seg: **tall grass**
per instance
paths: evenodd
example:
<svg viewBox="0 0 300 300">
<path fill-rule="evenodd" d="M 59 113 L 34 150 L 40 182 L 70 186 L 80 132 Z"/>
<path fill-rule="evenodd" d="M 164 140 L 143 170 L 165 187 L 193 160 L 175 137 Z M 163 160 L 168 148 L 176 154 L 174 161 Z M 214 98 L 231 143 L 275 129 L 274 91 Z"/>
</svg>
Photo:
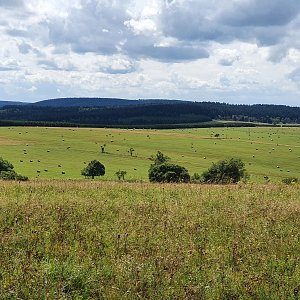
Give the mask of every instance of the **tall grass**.
<svg viewBox="0 0 300 300">
<path fill-rule="evenodd" d="M 266 185 L 207 186 L 197 185 L 164 185 L 71 181 L 35 181 L 26 183 L 1 183 L 0 190 L 0 299 L 298 299 L 300 295 L 300 186 Z"/>
</svg>

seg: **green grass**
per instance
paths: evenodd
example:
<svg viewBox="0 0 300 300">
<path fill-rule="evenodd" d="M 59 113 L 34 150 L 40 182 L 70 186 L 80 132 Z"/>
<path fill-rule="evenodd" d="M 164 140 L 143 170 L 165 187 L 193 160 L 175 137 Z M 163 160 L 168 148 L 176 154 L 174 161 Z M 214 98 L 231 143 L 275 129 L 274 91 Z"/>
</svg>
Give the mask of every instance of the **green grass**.
<svg viewBox="0 0 300 300">
<path fill-rule="evenodd" d="M 207 186 L 199 185 L 159 185 L 143 183 L 127 184 L 96 181 L 33 181 L 28 183 L 2 182 L 0 188 L 0 299 L 215 299 L 299 299 L 300 281 L 300 197 L 300 186 L 266 185 Z"/>
<path fill-rule="evenodd" d="M 300 128 L 223 128 L 160 130 L 93 129 L 15 127 L 0 127 L 0 155 L 14 164 L 16 171 L 31 178 L 58 179 L 77 179 L 81 177 L 80 172 L 88 162 L 94 159 L 100 160 L 106 166 L 106 175 L 102 178 L 107 180 L 116 179 L 115 172 L 122 169 L 127 171 L 126 180 L 147 180 L 147 173 L 151 162 L 148 158 L 159 150 L 170 157 L 173 163 L 181 164 L 187 168 L 191 174 L 204 172 L 213 162 L 232 157 L 239 157 L 244 161 L 252 182 L 264 182 L 264 176 L 269 176 L 273 183 L 289 176 L 299 177 L 300 151 Z M 106 143 L 106 153 L 102 154 L 99 147 Z M 128 151 L 131 147 L 135 149 L 134 156 L 130 156 Z M 213 137 L 216 133 L 220 134 L 219 138 Z"/>
</svg>

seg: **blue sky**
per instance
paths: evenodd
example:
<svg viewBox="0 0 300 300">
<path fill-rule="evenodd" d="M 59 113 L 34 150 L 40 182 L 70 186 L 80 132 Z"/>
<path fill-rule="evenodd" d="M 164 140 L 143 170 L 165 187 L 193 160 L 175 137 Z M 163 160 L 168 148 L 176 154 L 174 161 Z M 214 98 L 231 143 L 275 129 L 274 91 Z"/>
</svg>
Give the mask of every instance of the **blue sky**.
<svg viewBox="0 0 300 300">
<path fill-rule="evenodd" d="M 50 98 L 63 97 L 117 97 L 133 99 L 144 98 L 158 98 L 181 99 L 199 101 L 222 101 L 232 103 L 270 103 L 300 106 L 300 0 L 209 0 L 135 0 L 48 0 L 0 0 L 1 19 L 0 24 L 0 100 L 11 100 L 34 101 Z"/>
</svg>

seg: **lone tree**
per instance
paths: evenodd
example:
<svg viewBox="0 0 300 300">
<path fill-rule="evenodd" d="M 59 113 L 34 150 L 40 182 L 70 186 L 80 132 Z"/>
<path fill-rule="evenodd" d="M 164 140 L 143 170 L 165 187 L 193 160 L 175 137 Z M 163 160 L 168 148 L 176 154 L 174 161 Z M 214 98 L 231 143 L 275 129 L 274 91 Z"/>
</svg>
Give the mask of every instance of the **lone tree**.
<svg viewBox="0 0 300 300">
<path fill-rule="evenodd" d="M 135 151 L 134 148 L 131 147 L 128 152 L 130 153 L 130 156 L 133 156 L 133 152 Z"/>
<path fill-rule="evenodd" d="M 106 144 L 102 145 L 101 146 L 101 153 L 105 153 L 105 150 Z"/>
<path fill-rule="evenodd" d="M 28 177 L 18 174 L 13 170 L 14 168 L 14 166 L 9 162 L 1 157 L 0 158 L 0 179 L 5 180 L 15 180 L 24 181 L 28 180 Z"/>
<path fill-rule="evenodd" d="M 232 158 L 227 160 L 222 160 L 218 162 L 213 164 L 207 171 L 203 172 L 202 177 L 202 182 L 206 183 L 227 184 L 232 183 L 236 183 L 243 179 L 247 179 L 247 174 L 245 169 L 245 165 L 241 159 L 236 158 Z"/>
<path fill-rule="evenodd" d="M 95 176 L 103 176 L 105 173 L 105 166 L 97 160 L 93 160 L 81 171 L 81 175 L 85 176 L 86 177 L 92 177 L 93 180 Z"/>
<path fill-rule="evenodd" d="M 150 168 L 148 173 L 150 182 L 157 182 L 164 183 L 162 182 L 170 183 L 189 182 L 190 180 L 190 176 L 186 168 L 183 167 L 178 165 L 168 163 L 169 159 L 169 157 L 165 156 L 162 152 L 158 151 L 155 157 L 152 156 L 152 160 L 154 160 L 154 164 L 151 164 Z"/>
<path fill-rule="evenodd" d="M 122 180 L 121 179 L 125 180 L 125 175 L 128 173 L 124 170 L 120 170 L 115 173 L 115 174 L 118 178 L 118 180 Z"/>
</svg>

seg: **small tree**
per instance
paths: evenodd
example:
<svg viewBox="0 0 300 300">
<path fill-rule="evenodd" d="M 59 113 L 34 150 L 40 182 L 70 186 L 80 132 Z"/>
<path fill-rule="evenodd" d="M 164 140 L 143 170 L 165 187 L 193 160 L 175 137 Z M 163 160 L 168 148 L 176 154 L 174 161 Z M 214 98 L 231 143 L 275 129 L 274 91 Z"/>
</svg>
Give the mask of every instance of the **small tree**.
<svg viewBox="0 0 300 300">
<path fill-rule="evenodd" d="M 128 173 L 124 170 L 120 170 L 118 171 L 114 174 L 118 177 L 118 181 L 119 180 L 123 179 L 124 181 L 125 177 L 125 175 Z"/>
<path fill-rule="evenodd" d="M 106 144 L 102 145 L 101 146 L 101 153 L 105 153 L 105 150 Z"/>
<path fill-rule="evenodd" d="M 130 156 L 133 156 L 133 152 L 135 151 L 134 148 L 131 147 L 129 150 Z"/>
<path fill-rule="evenodd" d="M 164 155 L 161 151 L 157 151 L 157 153 L 154 157 L 152 154 L 151 159 L 152 160 L 154 161 L 154 164 L 162 164 L 167 162 L 171 159 L 168 156 Z"/>
<path fill-rule="evenodd" d="M 103 176 L 105 173 L 105 167 L 103 164 L 96 160 L 92 160 L 81 172 L 81 174 L 86 177 L 92 177 L 93 180 L 95 176 Z"/>
<path fill-rule="evenodd" d="M 236 183 L 240 181 L 242 179 L 247 179 L 247 174 L 245 168 L 245 164 L 239 159 L 236 158 L 232 158 L 228 160 L 223 160 L 213 164 L 207 171 L 203 172 L 202 177 L 202 181 L 205 183 L 214 183 L 221 184 Z"/>
<path fill-rule="evenodd" d="M 27 176 L 23 176 L 19 174 L 18 174 L 13 170 L 14 168 L 14 166 L 9 162 L 0 157 L 0 179 L 5 180 L 15 180 L 24 181 L 28 180 L 28 178 Z"/>
</svg>

